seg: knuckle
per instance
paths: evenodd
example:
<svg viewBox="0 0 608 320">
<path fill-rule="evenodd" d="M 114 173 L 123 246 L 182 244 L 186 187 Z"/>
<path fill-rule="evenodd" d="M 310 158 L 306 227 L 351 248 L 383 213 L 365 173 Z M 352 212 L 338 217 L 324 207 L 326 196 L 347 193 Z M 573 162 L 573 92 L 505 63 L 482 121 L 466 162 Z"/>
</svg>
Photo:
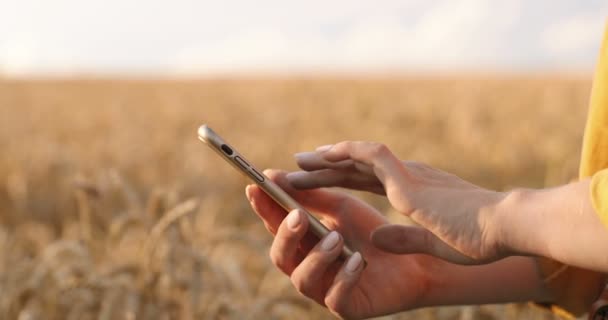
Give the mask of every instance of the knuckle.
<svg viewBox="0 0 608 320">
<path fill-rule="evenodd" d="M 410 217 L 416 216 L 416 213 L 420 213 L 421 211 L 415 209 L 415 205 L 412 198 L 409 194 L 405 194 L 400 190 L 395 188 L 391 188 L 386 191 L 387 197 L 395 209 L 404 215 Z"/>
<path fill-rule="evenodd" d="M 390 151 L 386 145 L 381 143 L 372 143 L 370 147 L 370 152 L 371 156 L 375 158 L 388 156 L 387 155 L 391 152 Z"/>
<path fill-rule="evenodd" d="M 357 170 L 357 162 L 351 159 L 349 159 L 344 161 L 343 161 L 337 169 L 344 170 Z"/>
<path fill-rule="evenodd" d="M 353 147 L 356 142 L 357 141 L 347 140 L 340 143 L 341 144 L 345 146 L 345 147 L 349 148 Z"/>
<path fill-rule="evenodd" d="M 343 307 L 342 309 L 341 305 L 336 298 L 328 296 L 326 296 L 324 300 L 324 303 L 329 310 L 335 315 L 342 319 L 346 319 L 344 312 Z"/>
<path fill-rule="evenodd" d="M 297 272 L 293 272 L 290 278 L 292 285 L 293 285 L 297 291 L 306 296 L 310 296 L 312 288 L 310 281 L 307 281 L 305 277 L 301 275 Z"/>
<path fill-rule="evenodd" d="M 270 259 L 273 265 L 274 265 L 280 270 L 285 272 L 287 268 L 284 259 L 282 259 L 279 253 L 272 247 L 269 253 L 269 255 Z"/>
<path fill-rule="evenodd" d="M 352 311 L 345 307 L 344 304 L 332 299 L 331 301 L 327 301 L 330 299 L 326 299 L 324 302 L 329 310 L 340 319 L 350 320 L 351 319 L 358 319 L 358 317 L 355 317 L 352 313 Z"/>
<path fill-rule="evenodd" d="M 333 149 L 339 149 L 343 148 L 347 149 L 351 148 L 352 144 L 352 141 L 348 140 L 347 140 L 336 143 L 332 148 Z"/>
<path fill-rule="evenodd" d="M 334 182 L 331 180 L 336 180 L 335 175 L 332 169 L 326 169 L 322 170 L 318 170 L 310 174 L 311 179 L 316 187 L 320 186 L 324 186 L 328 184 L 329 183 Z"/>
</svg>

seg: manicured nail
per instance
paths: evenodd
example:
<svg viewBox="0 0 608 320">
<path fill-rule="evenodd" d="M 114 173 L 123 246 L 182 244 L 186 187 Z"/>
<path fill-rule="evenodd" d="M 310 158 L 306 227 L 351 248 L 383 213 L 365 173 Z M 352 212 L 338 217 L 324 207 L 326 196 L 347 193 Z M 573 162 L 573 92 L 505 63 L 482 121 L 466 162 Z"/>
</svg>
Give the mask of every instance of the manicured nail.
<svg viewBox="0 0 608 320">
<path fill-rule="evenodd" d="M 301 221 L 301 215 L 299 211 L 300 210 L 295 209 L 297 210 L 293 210 L 288 214 L 287 219 L 287 224 L 288 228 L 293 230 L 295 229 L 300 225 Z"/>
<path fill-rule="evenodd" d="M 331 231 L 326 237 L 321 244 L 321 249 L 325 251 L 330 251 L 338 244 L 340 237 L 340 235 L 335 231 Z"/>
<path fill-rule="evenodd" d="M 359 252 L 355 252 L 349 259 L 346 264 L 345 269 L 346 272 L 353 273 L 358 269 L 361 264 L 362 260 L 362 256 Z"/>
<path fill-rule="evenodd" d="M 250 201 L 251 203 L 251 193 L 250 195 L 251 191 L 251 185 L 247 185 L 245 190 L 246 196 L 249 202 Z"/>
<path fill-rule="evenodd" d="M 328 145 L 324 145 L 317 148 L 316 149 L 317 152 L 324 152 L 329 150 L 334 146 L 330 144 Z"/>
<path fill-rule="evenodd" d="M 286 179 L 289 180 L 297 179 L 305 177 L 307 174 L 306 172 L 302 171 L 298 171 L 294 172 L 291 172 L 286 175 Z"/>
<path fill-rule="evenodd" d="M 302 152 L 294 154 L 294 157 L 299 161 L 303 161 L 311 159 L 314 159 L 316 156 L 317 155 L 313 152 Z"/>
</svg>

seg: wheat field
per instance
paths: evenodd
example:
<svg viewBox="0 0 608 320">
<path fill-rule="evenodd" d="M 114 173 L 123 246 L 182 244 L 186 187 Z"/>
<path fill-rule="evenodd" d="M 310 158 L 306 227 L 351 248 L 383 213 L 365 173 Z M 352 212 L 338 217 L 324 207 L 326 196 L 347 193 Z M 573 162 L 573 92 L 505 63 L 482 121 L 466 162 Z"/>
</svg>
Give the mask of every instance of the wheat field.
<svg viewBox="0 0 608 320">
<path fill-rule="evenodd" d="M 271 239 L 250 209 L 243 192 L 247 181 L 196 139 L 196 128 L 207 122 L 259 167 L 296 169 L 292 154 L 342 140 L 370 140 L 384 142 L 402 158 L 426 162 L 483 186 L 500 190 L 516 186 L 537 187 L 556 185 L 576 177 L 590 84 L 588 77 L 567 75 L 492 75 L 283 78 L 277 77 L 182 80 L 93 79 L 66 80 L 40 79 L 22 80 L 0 79 L 0 311 L 0 319 L 331 319 L 329 312 L 300 296 L 271 264 L 267 254 Z M 391 319 L 554 319 L 551 315 L 524 304 L 492 306 L 428 308 L 382 318 Z M 359 194 L 393 219 L 399 219 L 381 197 Z"/>
</svg>

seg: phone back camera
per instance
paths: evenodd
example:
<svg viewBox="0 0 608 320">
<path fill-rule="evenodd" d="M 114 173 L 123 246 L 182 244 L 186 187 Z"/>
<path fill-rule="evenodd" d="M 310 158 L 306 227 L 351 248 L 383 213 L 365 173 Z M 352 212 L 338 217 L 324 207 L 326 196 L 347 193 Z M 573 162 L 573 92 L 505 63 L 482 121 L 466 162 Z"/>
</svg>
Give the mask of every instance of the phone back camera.
<svg viewBox="0 0 608 320">
<path fill-rule="evenodd" d="M 221 148 L 225 154 L 229 155 L 229 156 L 233 154 L 233 150 L 227 145 L 222 143 Z"/>
</svg>

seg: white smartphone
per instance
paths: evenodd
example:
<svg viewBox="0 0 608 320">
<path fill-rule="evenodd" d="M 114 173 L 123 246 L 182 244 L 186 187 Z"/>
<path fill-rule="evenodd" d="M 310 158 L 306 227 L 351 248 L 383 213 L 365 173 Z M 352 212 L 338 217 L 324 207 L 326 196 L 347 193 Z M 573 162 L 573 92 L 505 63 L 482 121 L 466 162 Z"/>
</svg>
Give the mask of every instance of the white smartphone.
<svg viewBox="0 0 608 320">
<path fill-rule="evenodd" d="M 278 204 L 288 212 L 297 209 L 303 210 L 308 218 L 310 230 L 320 239 L 327 235 L 330 231 L 315 217 L 281 188 L 267 177 L 232 146 L 230 145 L 209 127 L 206 125 L 201 125 L 198 130 L 198 137 L 225 160 L 255 183 Z M 354 253 L 345 242 L 341 254 L 341 258 L 347 259 Z"/>
</svg>

